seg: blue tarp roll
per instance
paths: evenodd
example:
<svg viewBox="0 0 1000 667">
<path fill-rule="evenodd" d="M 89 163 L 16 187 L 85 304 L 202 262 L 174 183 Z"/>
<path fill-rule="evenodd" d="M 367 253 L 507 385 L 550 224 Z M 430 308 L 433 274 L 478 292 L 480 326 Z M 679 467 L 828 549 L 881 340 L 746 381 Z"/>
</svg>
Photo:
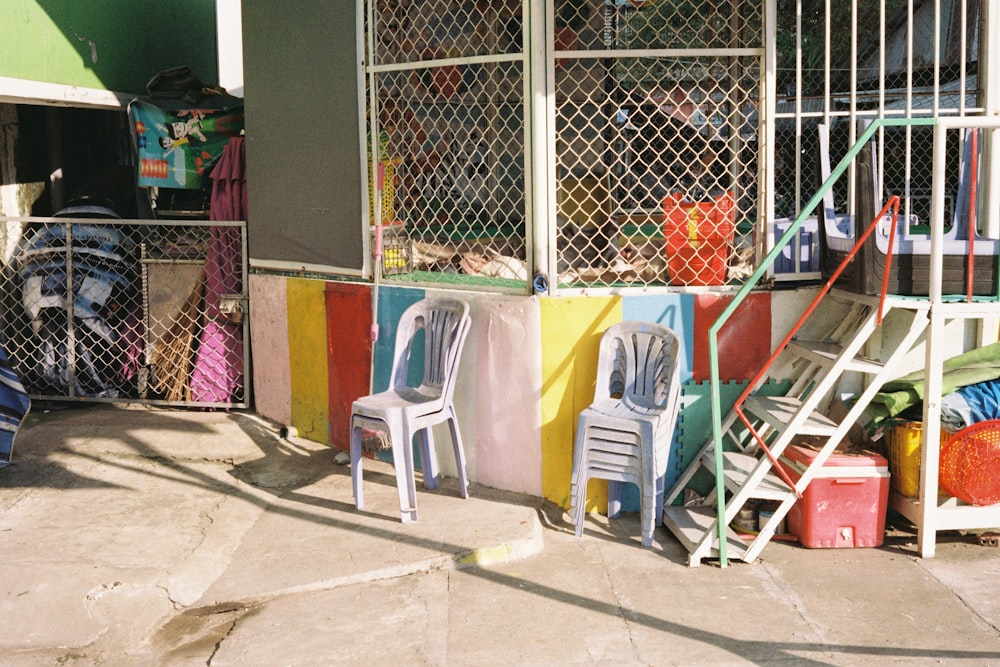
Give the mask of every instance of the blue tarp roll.
<svg viewBox="0 0 1000 667">
<path fill-rule="evenodd" d="M 942 421 L 954 429 L 958 430 L 979 422 L 990 420 L 1000 419 L 1000 380 L 992 380 L 968 385 L 942 397 Z"/>
</svg>

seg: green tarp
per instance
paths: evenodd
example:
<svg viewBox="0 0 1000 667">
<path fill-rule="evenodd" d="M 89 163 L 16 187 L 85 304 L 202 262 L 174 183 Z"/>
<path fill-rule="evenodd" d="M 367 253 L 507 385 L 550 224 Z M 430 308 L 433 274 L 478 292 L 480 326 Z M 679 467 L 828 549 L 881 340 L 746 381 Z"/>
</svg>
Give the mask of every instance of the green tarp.
<svg viewBox="0 0 1000 667">
<path fill-rule="evenodd" d="M 941 394 L 945 395 L 965 386 L 1000 378 L 1000 341 L 951 358 L 944 362 L 942 370 L 942 385 Z M 875 398 L 870 410 L 874 422 L 878 423 L 887 418 L 895 417 L 905 410 L 921 403 L 924 399 L 926 389 L 924 379 L 925 370 L 921 369 L 885 384 Z"/>
</svg>

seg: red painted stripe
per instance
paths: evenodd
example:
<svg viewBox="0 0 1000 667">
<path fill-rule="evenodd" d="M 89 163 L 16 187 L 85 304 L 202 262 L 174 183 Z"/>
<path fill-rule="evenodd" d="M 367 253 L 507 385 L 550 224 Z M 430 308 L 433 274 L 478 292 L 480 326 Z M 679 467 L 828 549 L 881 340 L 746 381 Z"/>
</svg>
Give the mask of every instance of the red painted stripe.
<svg viewBox="0 0 1000 667">
<path fill-rule="evenodd" d="M 325 290 L 327 329 L 328 382 L 329 404 L 329 441 L 335 448 L 349 451 L 351 405 L 356 398 L 368 394 L 372 355 L 372 342 L 370 336 L 372 313 L 371 294 L 369 286 L 341 283 L 329 283 Z"/>
</svg>

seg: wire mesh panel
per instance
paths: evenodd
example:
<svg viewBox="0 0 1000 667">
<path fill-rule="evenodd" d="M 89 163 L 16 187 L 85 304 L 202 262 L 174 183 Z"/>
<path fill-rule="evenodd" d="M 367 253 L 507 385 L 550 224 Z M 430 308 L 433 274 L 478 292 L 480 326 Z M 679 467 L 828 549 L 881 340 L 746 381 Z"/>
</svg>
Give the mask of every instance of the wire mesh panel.
<svg viewBox="0 0 1000 667">
<path fill-rule="evenodd" d="M 523 289 L 528 279 L 526 256 L 525 124 L 522 8 L 520 1 L 483 3 L 458 0 L 387 0 L 370 4 L 366 37 L 373 49 L 367 67 L 370 110 L 368 137 L 372 163 L 381 163 L 381 180 L 373 169 L 372 222 L 393 226 L 392 242 L 411 252 L 406 271 L 390 270 L 392 280 L 496 284 L 509 284 Z"/>
<path fill-rule="evenodd" d="M 558 211 L 556 237 L 558 281 L 561 286 L 723 285 L 738 277 L 741 247 L 751 242 L 757 215 L 757 189 L 762 3 L 749 0 L 721 3 L 687 2 L 591 2 L 563 0 L 554 4 Z"/>
<path fill-rule="evenodd" d="M 87 217 L 70 209 L 65 217 L 26 219 L 18 247 L 4 273 L 5 345 L 14 366 L 30 394 L 43 399 L 134 400 L 220 407 L 246 407 L 244 342 L 247 332 L 245 286 L 245 227 L 243 223 L 193 223 L 173 224 L 112 220 L 115 214 Z"/>
<path fill-rule="evenodd" d="M 366 65 L 372 161 L 381 163 L 382 187 L 372 186 L 371 218 L 399 224 L 412 247 L 411 269 L 393 279 L 463 282 L 510 283 L 523 289 L 531 274 L 540 273 L 559 290 L 735 285 L 747 278 L 817 190 L 821 181 L 819 125 L 828 128 L 830 158 L 847 151 L 870 118 L 982 114 L 978 59 L 983 2 L 747 0 L 571 0 L 474 2 L 467 0 L 384 0 L 368 4 L 366 35 L 370 49 Z M 930 135 L 914 127 L 878 133 L 876 187 L 902 197 L 906 224 L 928 222 L 930 179 Z M 819 278 L 819 221 L 808 219 L 772 270 L 776 279 Z M 834 194 L 834 207 L 852 215 L 858 183 L 853 166 Z"/>
</svg>

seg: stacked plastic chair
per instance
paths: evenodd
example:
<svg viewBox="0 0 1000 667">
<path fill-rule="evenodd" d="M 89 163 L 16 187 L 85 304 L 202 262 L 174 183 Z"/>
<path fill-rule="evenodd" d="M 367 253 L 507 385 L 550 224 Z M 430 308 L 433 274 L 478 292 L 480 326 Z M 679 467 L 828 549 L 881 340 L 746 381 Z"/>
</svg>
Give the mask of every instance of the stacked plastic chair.
<svg viewBox="0 0 1000 667">
<path fill-rule="evenodd" d="M 364 503 L 362 484 L 362 430 L 389 432 L 400 502 L 401 520 L 405 522 L 417 521 L 415 477 L 412 440 L 415 435 L 418 439 L 425 487 L 431 489 L 438 487 L 437 461 L 430 427 L 446 421 L 450 429 L 462 498 L 468 498 L 468 483 L 464 451 L 453 403 L 453 397 L 459 360 L 471 323 L 468 304 L 458 299 L 426 298 L 413 304 L 401 316 L 396 333 L 394 357 L 389 390 L 357 399 L 352 406 L 350 449 L 354 498 L 357 509 L 363 509 Z M 419 385 L 408 384 L 411 361 L 417 363 L 420 358 L 413 346 L 419 331 L 423 331 L 423 375 Z"/>
<path fill-rule="evenodd" d="M 621 484 L 630 482 L 640 488 L 642 546 L 652 546 L 655 527 L 662 522 L 664 482 L 679 406 L 679 339 L 668 327 L 653 323 L 625 321 L 610 327 L 601 338 L 594 403 L 580 413 L 576 435 L 571 490 L 571 515 L 577 537 L 581 536 L 586 512 L 587 481 L 592 478 L 608 480 L 608 514 L 612 519 L 619 515 Z"/>
</svg>

